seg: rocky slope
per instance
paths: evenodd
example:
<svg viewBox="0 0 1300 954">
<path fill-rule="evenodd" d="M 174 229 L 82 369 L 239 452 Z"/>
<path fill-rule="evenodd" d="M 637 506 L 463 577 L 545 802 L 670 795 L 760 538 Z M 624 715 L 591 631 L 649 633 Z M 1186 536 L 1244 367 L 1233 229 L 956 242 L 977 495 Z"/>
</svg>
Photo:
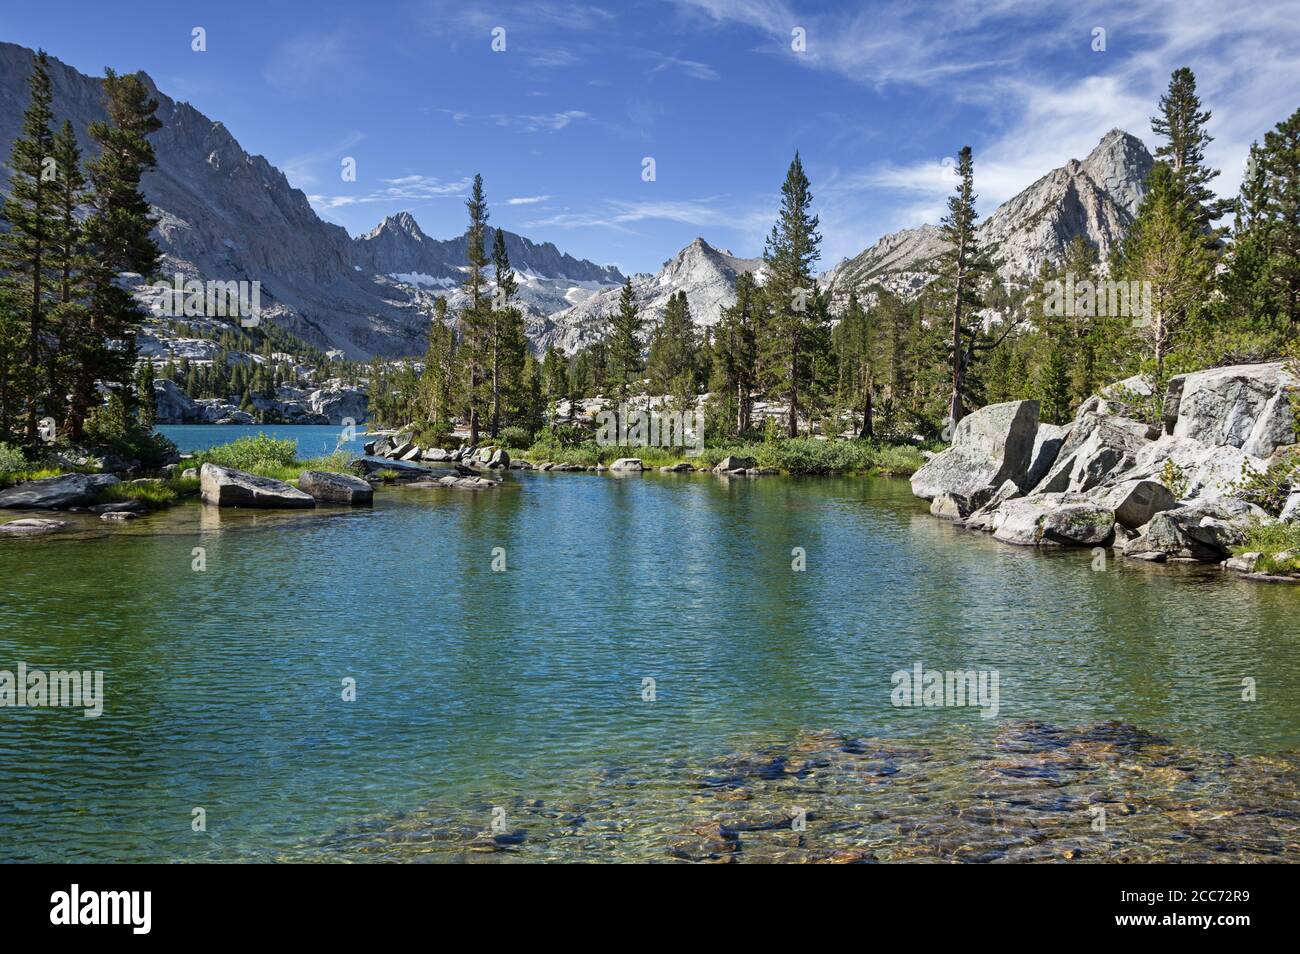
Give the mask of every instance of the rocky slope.
<svg viewBox="0 0 1300 954">
<path fill-rule="evenodd" d="M 723 309 L 734 301 L 736 280 L 742 272 L 756 273 L 761 280 L 762 259 L 739 258 L 726 251 L 716 249 L 701 237 L 696 239 L 670 259 L 655 273 L 638 273 L 632 277 L 633 293 L 643 316 L 652 325 L 660 319 L 670 297 L 680 291 L 685 292 L 696 324 L 708 327 L 718 322 Z M 621 288 L 612 288 L 590 296 L 580 303 L 551 316 L 551 327 L 544 332 L 539 343 L 544 347 L 554 344 L 568 353 L 592 342 L 601 334 L 601 319 L 616 309 L 621 295 Z"/>
<path fill-rule="evenodd" d="M 302 192 L 290 186 L 284 174 L 261 156 L 247 154 L 223 124 L 166 95 L 145 75 L 145 82 L 157 98 L 163 127 L 152 137 L 159 165 L 142 183 L 159 219 L 156 236 L 165 254 L 161 272 L 213 281 L 260 281 L 263 314 L 315 346 L 339 349 L 351 358 L 422 353 L 425 344 L 429 300 L 419 290 L 454 282 L 465 259 L 464 237 L 440 241 L 425 237 L 409 214 L 390 218 L 369 234 L 353 239 L 343 228 L 321 221 Z M 541 315 L 569 307 L 587 294 L 623 280 L 618 271 L 565 255 L 554 246 L 507 233 L 507 248 L 526 288 L 535 283 L 536 311 Z M 71 119 L 86 156 L 97 152 L 85 133 L 89 121 L 103 119 L 101 82 L 50 57 L 56 123 Z M 0 154 L 7 157 L 27 103 L 32 51 L 12 43 L 0 43 Z"/>
<path fill-rule="evenodd" d="M 446 296 L 450 313 L 454 315 L 468 300 L 461 286 L 467 269 L 467 241 L 464 235 L 444 241 L 427 237 L 409 211 L 387 217 L 378 227 L 353 241 L 354 266 L 379 275 L 397 284 L 425 309 L 432 309 L 434 296 Z M 536 347 L 553 325 L 549 317 L 623 283 L 624 277 L 614 266 L 600 266 L 561 252 L 553 243 L 538 243 L 504 230 L 506 248 L 518 285 L 518 304 L 525 313 L 527 334 Z M 487 228 L 484 246 L 490 250 L 495 242 L 495 229 Z"/>
<path fill-rule="evenodd" d="M 1005 203 L 977 227 L 978 236 L 1004 277 L 1034 275 L 1044 261 L 1058 261 L 1067 246 L 1078 235 L 1095 245 L 1104 261 L 1125 235 L 1143 195 L 1143 183 L 1154 161 L 1141 140 L 1116 128 L 1110 131 L 1083 161 L 1073 160 L 1050 172 Z M 837 265 L 823 278 L 839 302 L 853 289 L 860 290 L 877 283 L 903 296 L 913 296 L 934 279 L 934 264 L 944 246 L 937 226 L 929 224 L 887 235 L 862 253 Z"/>
<path fill-rule="evenodd" d="M 1235 492 L 1244 467 L 1262 473 L 1272 460 L 1297 452 L 1295 416 L 1289 398 L 1300 383 L 1282 362 L 1210 369 L 1173 378 L 1166 393 L 1159 426 L 1151 426 L 1127 416 L 1129 396 L 1143 388 L 1138 378 L 1123 382 L 1084 403 L 1069 426 L 1039 424 L 1037 402 L 1021 401 L 987 406 L 960 421 L 951 446 L 912 475 L 913 493 L 931 502 L 931 513 L 971 528 L 986 530 L 1005 543 L 1035 546 L 1113 546 L 1129 557 L 1152 561 L 1225 562 L 1244 540 L 1251 522 L 1300 521 L 1300 487 L 1295 487 L 1279 512 L 1268 513 Z"/>
</svg>

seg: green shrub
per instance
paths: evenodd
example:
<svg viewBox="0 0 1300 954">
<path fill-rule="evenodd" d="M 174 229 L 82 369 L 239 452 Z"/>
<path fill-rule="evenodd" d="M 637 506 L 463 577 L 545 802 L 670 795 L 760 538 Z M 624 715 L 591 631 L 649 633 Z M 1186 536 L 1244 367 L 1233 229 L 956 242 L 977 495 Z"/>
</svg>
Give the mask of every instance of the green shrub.
<svg viewBox="0 0 1300 954">
<path fill-rule="evenodd" d="M 1184 469 L 1171 458 L 1167 458 L 1163 466 L 1160 477 L 1160 481 L 1171 493 L 1176 500 L 1181 500 L 1188 494 L 1188 479 Z"/>
<path fill-rule="evenodd" d="M 254 473 L 282 468 L 291 468 L 296 464 L 297 446 L 293 439 L 276 439 L 263 434 L 240 437 L 231 443 L 211 448 L 196 454 L 189 466 L 200 467 L 205 462 Z"/>
<path fill-rule="evenodd" d="M 0 443 L 0 475 L 4 475 L 23 471 L 28 467 L 28 463 L 21 449 L 17 448 L 5 443 Z"/>
<path fill-rule="evenodd" d="M 162 509 L 174 503 L 181 495 L 176 486 L 171 482 L 159 480 L 142 483 L 132 483 L 122 482 L 102 489 L 97 496 L 100 503 L 139 500 L 151 509 Z"/>
<path fill-rule="evenodd" d="M 501 430 L 498 439 L 498 444 L 510 449 L 523 449 L 531 446 L 532 440 L 528 431 L 524 428 L 516 426 L 509 426 Z"/>
<path fill-rule="evenodd" d="M 1292 490 L 1300 484 L 1300 454 L 1293 453 L 1273 460 L 1263 471 L 1255 470 L 1248 461 L 1243 461 L 1241 477 L 1227 487 L 1230 494 L 1257 505 L 1272 515 L 1279 514 Z"/>
<path fill-rule="evenodd" d="M 412 434 L 411 441 L 422 447 L 450 448 L 456 444 L 452 427 L 445 422 L 437 424 L 429 424 Z"/>
</svg>

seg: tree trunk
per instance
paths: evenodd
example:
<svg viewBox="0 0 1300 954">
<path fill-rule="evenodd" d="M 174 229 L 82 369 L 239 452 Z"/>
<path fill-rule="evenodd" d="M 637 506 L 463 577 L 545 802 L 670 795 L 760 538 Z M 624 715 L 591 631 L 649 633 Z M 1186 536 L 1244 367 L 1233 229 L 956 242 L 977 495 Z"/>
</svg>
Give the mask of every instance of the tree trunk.
<svg viewBox="0 0 1300 954">
<path fill-rule="evenodd" d="M 870 439 L 874 436 L 872 390 L 869 382 L 865 390 L 863 409 L 863 422 L 859 437 L 862 439 Z"/>
<path fill-rule="evenodd" d="M 798 435 L 798 399 L 797 376 L 797 358 L 793 353 L 790 365 L 790 384 L 788 418 L 787 436 L 795 439 Z"/>
</svg>

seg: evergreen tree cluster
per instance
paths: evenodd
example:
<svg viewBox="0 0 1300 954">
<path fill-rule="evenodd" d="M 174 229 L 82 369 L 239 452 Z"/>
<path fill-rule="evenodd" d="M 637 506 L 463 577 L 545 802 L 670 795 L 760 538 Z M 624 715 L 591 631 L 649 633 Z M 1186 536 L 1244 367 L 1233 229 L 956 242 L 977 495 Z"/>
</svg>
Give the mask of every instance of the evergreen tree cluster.
<svg viewBox="0 0 1300 954">
<path fill-rule="evenodd" d="M 150 235 L 154 223 L 140 185 L 142 175 L 156 163 L 148 137 L 162 125 L 154 114 L 158 105 L 138 75 L 119 75 L 108 69 L 103 80 L 105 120 L 90 123 L 87 132 L 99 153 L 84 163 L 73 128 L 66 122 L 54 130 L 54 104 L 47 56 L 42 50 L 34 55 L 27 108 L 8 162 L 9 192 L 0 211 L 4 229 L 0 234 L 0 440 L 33 448 L 57 435 L 72 440 L 122 441 L 134 430 L 147 435 L 152 426 L 152 392 L 144 393 L 145 372 L 136 373 L 136 334 L 146 315 L 118 279 L 121 272 L 154 273 L 160 252 Z"/>
</svg>

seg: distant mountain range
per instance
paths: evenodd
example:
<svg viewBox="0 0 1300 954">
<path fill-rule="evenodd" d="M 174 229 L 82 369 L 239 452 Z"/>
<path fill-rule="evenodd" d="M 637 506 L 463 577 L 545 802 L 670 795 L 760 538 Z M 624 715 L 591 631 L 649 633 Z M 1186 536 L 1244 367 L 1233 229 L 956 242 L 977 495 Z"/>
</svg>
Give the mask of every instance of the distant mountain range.
<svg viewBox="0 0 1300 954">
<path fill-rule="evenodd" d="M 151 137 L 159 165 L 142 183 L 159 219 L 157 237 L 165 255 L 161 271 L 206 279 L 260 281 L 264 313 L 291 332 L 323 348 L 337 348 L 354 358 L 422 353 L 426 345 L 430 291 L 456 285 L 465 257 L 465 237 L 441 241 L 427 238 L 409 214 L 393 215 L 368 234 L 354 239 L 342 228 L 319 219 L 302 191 L 291 187 L 283 173 L 262 157 L 248 154 L 222 124 L 167 96 L 145 75 L 144 80 L 158 99 L 162 128 Z M 593 292 L 624 281 L 620 271 L 563 254 L 551 243 L 538 244 L 506 231 L 506 244 L 524 289 L 525 303 L 536 318 L 568 307 Z M 87 156 L 95 152 L 85 133 L 90 120 L 103 119 L 101 82 L 50 57 L 56 124 L 71 119 Z M 0 43 L 0 155 L 7 158 L 27 104 L 33 51 L 11 43 Z"/>
<path fill-rule="evenodd" d="M 444 295 L 453 314 L 463 303 L 466 236 L 438 240 L 425 235 L 409 211 L 392 215 L 358 238 L 318 218 L 304 194 L 263 157 L 247 154 L 222 124 L 163 94 L 144 76 L 157 98 L 163 127 L 152 137 L 159 165 L 143 184 L 159 218 L 157 236 L 165 255 L 162 272 L 206 279 L 261 281 L 263 313 L 288 330 L 321 348 L 338 348 L 352 358 L 422 354 L 434 297 Z M 1057 260 L 1074 236 L 1085 236 L 1105 259 L 1125 235 L 1136 211 L 1153 158 L 1139 139 L 1116 128 L 1083 160 L 1070 160 L 1000 206 L 978 229 L 1003 275 L 1034 273 L 1043 261 Z M 614 266 L 602 266 L 506 231 L 506 246 L 518 278 L 529 338 L 537 351 L 554 344 L 569 353 L 599 336 L 599 319 L 616 307 L 624 277 Z M 762 281 L 761 259 L 738 258 L 698 237 L 653 273 L 632 276 L 633 294 L 649 319 L 656 321 L 672 293 L 685 291 L 696 321 L 711 326 L 734 297 L 736 277 L 751 271 Z M 840 304 L 852 290 L 879 284 L 905 296 L 915 295 L 931 281 L 942 243 L 937 225 L 924 225 L 887 235 L 858 255 L 842 261 L 819 279 Z M 89 121 L 103 118 L 101 82 L 50 58 L 57 122 L 71 118 L 87 154 L 94 154 L 85 132 Z M 0 42 L 0 155 L 7 158 L 26 106 L 32 50 Z"/>
</svg>

